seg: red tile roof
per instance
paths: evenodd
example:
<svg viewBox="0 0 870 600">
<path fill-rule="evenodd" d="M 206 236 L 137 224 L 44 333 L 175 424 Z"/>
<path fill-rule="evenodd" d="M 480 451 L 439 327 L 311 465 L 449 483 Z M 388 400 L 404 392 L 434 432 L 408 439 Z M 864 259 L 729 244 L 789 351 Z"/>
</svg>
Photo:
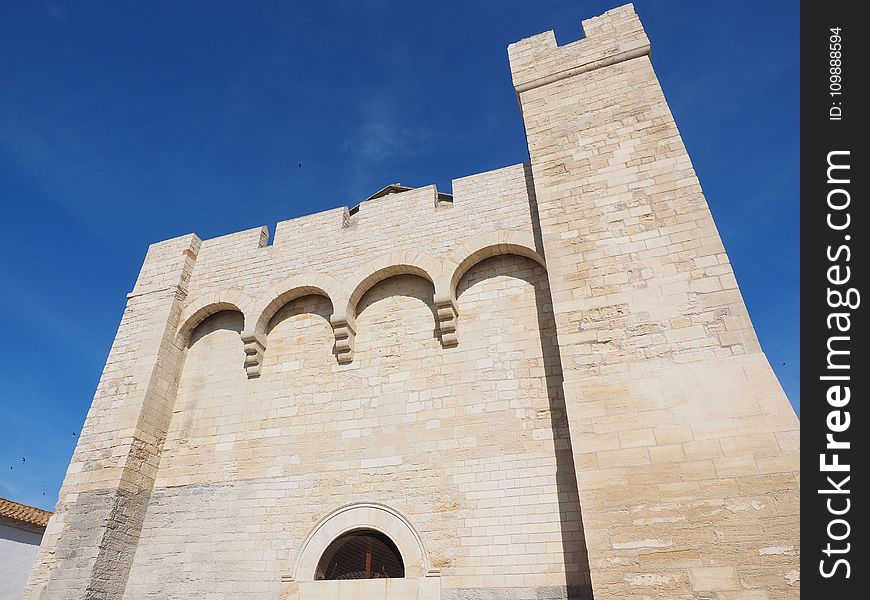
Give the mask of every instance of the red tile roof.
<svg viewBox="0 0 870 600">
<path fill-rule="evenodd" d="M 51 512 L 27 505 L 11 501 L 0 497 L 0 518 L 4 518 L 45 528 L 52 513 Z"/>
</svg>

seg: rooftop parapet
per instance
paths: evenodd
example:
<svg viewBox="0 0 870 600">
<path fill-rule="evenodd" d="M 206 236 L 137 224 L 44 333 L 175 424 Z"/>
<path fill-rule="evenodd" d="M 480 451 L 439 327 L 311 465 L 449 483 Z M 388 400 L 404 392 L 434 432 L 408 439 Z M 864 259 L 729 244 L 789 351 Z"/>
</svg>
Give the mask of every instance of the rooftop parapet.
<svg viewBox="0 0 870 600">
<path fill-rule="evenodd" d="M 524 39 L 510 45 L 508 51 L 514 87 L 518 94 L 571 76 L 648 54 L 650 50 L 650 43 L 632 4 L 627 4 L 593 18 L 582 20 L 582 28 L 586 38 L 563 46 L 558 46 L 552 30 Z"/>
</svg>

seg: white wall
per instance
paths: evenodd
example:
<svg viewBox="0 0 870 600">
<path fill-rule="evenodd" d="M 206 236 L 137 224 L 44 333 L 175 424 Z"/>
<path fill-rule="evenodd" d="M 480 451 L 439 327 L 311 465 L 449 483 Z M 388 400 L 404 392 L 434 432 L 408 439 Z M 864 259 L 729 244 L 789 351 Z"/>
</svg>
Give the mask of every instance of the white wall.
<svg viewBox="0 0 870 600">
<path fill-rule="evenodd" d="M 42 538 L 42 534 L 12 527 L 4 523 L 0 523 L 0 600 L 16 600 L 20 598 Z"/>
</svg>

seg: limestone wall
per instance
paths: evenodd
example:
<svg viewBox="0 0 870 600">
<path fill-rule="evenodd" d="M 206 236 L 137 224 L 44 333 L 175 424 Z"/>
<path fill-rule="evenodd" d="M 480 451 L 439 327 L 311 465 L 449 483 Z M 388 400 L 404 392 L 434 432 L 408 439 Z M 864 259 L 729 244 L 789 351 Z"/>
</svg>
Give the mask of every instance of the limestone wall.
<svg viewBox="0 0 870 600">
<path fill-rule="evenodd" d="M 509 48 L 512 72 L 527 132 L 544 251 L 553 298 L 580 498 L 584 513 L 592 581 L 596 598 L 793 598 L 799 596 L 798 422 L 758 343 L 729 262 L 689 158 L 650 63 L 649 42 L 631 4 L 583 22 L 586 39 L 559 48 L 551 31 L 519 42 Z"/>
<path fill-rule="evenodd" d="M 492 590 L 508 599 L 518 587 L 557 597 L 588 592 L 588 573 L 544 260 L 537 251 L 533 225 L 534 205 L 528 167 L 519 165 L 454 181 L 454 202 L 444 202 L 432 186 L 367 201 L 351 214 L 342 209 L 280 223 L 271 244 L 264 227 L 205 241 L 166 242 L 153 248 L 131 295 L 131 307 L 148 298 L 149 316 L 121 325 L 118 340 L 168 340 L 172 350 L 150 349 L 166 377 L 138 366 L 143 384 L 173 399 L 168 405 L 140 398 L 131 433 L 136 439 L 153 433 L 157 440 L 147 453 L 148 477 L 130 490 L 139 503 L 117 510 L 123 487 L 108 480 L 106 466 L 85 443 L 100 433 L 111 442 L 124 435 L 125 421 L 116 415 L 117 397 L 98 396 L 60 498 L 64 519 L 52 523 L 56 546 L 44 546 L 42 564 L 31 581 L 32 597 L 87 597 L 87 578 L 99 575 L 106 597 L 164 597 L 169 588 L 179 597 L 243 592 L 251 597 L 293 597 L 302 582 L 292 578 L 301 542 L 322 516 L 344 505 L 372 501 L 387 504 L 409 520 L 425 544 L 427 589 L 463 597 L 467 590 Z M 107 570 L 96 555 L 90 562 L 57 562 L 58 555 L 79 557 L 90 548 L 117 558 Z M 108 369 L 101 386 L 119 392 L 122 374 Z M 178 260 L 186 267 L 181 281 L 166 285 Z M 113 543 L 109 530 L 122 529 L 125 544 Z M 161 307 L 171 319 L 155 321 L 154 307 Z"/>
<path fill-rule="evenodd" d="M 545 272 L 541 266 L 523 257 L 499 256 L 481 262 L 462 277 L 457 295 L 462 342 L 455 348 L 445 350 L 434 336 L 433 285 L 419 276 L 401 275 L 383 281 L 364 295 L 358 310 L 355 357 L 350 365 L 340 365 L 332 354 L 331 303 L 321 296 L 305 296 L 287 304 L 271 319 L 261 377 L 249 380 L 241 366 L 241 314 L 225 311 L 212 316 L 195 329 L 125 598 L 159 597 L 168 588 L 183 597 L 235 589 L 252 598 L 277 598 L 281 575 L 292 571 L 294 554 L 312 527 L 325 513 L 348 503 L 370 500 L 386 504 L 405 514 L 425 541 L 432 565 L 439 570 L 442 588 L 566 587 L 566 553 L 585 563 L 575 483 L 568 442 Z M 571 573 L 572 584 L 584 576 Z"/>
</svg>

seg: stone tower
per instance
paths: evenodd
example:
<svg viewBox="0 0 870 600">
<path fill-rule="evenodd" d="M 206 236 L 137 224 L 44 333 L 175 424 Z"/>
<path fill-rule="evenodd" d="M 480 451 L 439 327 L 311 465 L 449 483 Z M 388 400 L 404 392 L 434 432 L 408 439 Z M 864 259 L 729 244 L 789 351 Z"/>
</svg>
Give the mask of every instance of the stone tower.
<svg viewBox="0 0 870 600">
<path fill-rule="evenodd" d="M 151 245 L 132 292 L 28 585 L 27 599 L 254 598 L 526 599 L 531 598 L 710 598 L 755 600 L 798 597 L 798 423 L 758 343 L 719 235 L 649 59 L 649 42 L 630 4 L 583 22 L 586 38 L 559 48 L 551 31 L 509 46 L 510 67 L 528 138 L 530 162 L 454 180 L 452 194 L 390 185 L 352 209 L 341 208 L 279 223 L 271 243 L 265 227 L 202 241 L 193 234 Z M 348 535 L 367 540 L 364 579 L 337 579 L 339 549 L 353 555 Z M 384 540 L 402 574 L 373 579 L 371 540 Z"/>
</svg>

